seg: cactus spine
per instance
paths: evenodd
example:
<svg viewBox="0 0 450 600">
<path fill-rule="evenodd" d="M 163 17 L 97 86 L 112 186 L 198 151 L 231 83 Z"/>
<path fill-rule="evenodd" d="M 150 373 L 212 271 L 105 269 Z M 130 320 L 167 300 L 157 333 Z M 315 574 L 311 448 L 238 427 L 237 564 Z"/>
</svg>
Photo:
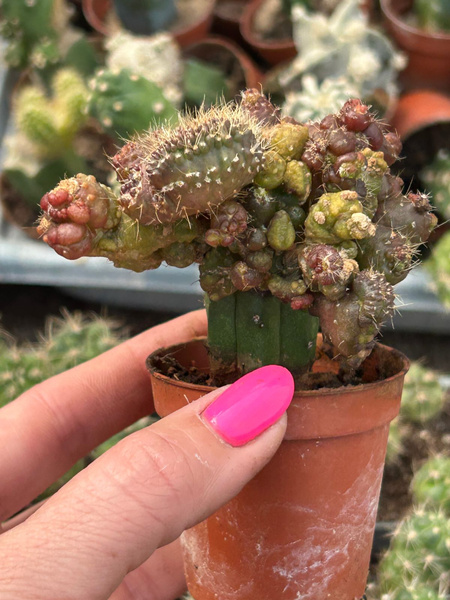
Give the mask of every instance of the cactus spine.
<svg viewBox="0 0 450 600">
<path fill-rule="evenodd" d="M 41 206 L 44 211 L 39 230 L 56 251 L 70 259 L 82 256 L 108 256 L 115 264 L 139 271 L 157 267 L 162 260 L 183 266 L 197 261 L 200 265 L 200 284 L 209 296 L 210 345 L 218 371 L 243 373 L 269 361 L 287 364 L 300 377 L 312 359 L 318 316 L 324 337 L 334 355 L 342 357 L 343 368 L 354 370 L 370 352 L 382 322 L 392 314 L 394 301 L 392 284 L 407 276 L 418 242 L 426 240 L 435 222 L 429 203 L 420 198 L 417 202 L 401 194 L 401 180 L 390 176 L 389 167 L 397 158 L 401 146 L 397 135 L 388 132 L 359 100 L 348 100 L 339 112 L 307 126 L 285 116 L 255 89 L 244 92 L 240 103 L 221 104 L 181 118 L 175 128 L 162 127 L 134 137 L 111 160 L 121 187 L 117 194 L 84 174 L 62 182 L 42 199 Z M 386 232 L 400 241 L 387 250 L 380 240 Z M 293 330 L 299 334 L 294 345 L 289 341 Z M 413 214 L 415 225 L 404 228 Z M 230 325 L 224 334 L 224 314 Z M 255 348 L 248 346 L 247 340 L 254 340 Z"/>
</svg>

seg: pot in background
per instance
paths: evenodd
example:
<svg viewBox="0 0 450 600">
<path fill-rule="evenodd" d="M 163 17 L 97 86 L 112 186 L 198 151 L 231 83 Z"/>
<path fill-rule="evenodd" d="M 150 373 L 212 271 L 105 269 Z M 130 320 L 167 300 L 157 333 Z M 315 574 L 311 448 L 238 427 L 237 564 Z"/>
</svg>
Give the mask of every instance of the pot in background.
<svg viewBox="0 0 450 600">
<path fill-rule="evenodd" d="M 86 20 L 94 30 L 103 35 L 107 36 L 111 34 L 111 23 L 115 23 L 116 27 L 120 26 L 117 16 L 113 16 L 113 0 L 82 0 L 83 12 Z M 214 0 L 211 0 L 209 9 L 194 23 L 185 27 L 179 27 L 170 31 L 174 38 L 181 47 L 187 46 L 205 37 L 210 30 L 213 18 Z"/>
<path fill-rule="evenodd" d="M 288 410 L 288 426 L 285 438 L 273 459 L 234 499 L 206 520 L 183 534 L 185 568 L 189 591 L 196 600 L 236 600 L 238 592 L 239 600 L 328 600 L 347 600 L 363 597 L 368 572 L 390 422 L 399 412 L 403 380 L 408 368 L 408 361 L 400 352 L 378 344 L 363 366 L 363 385 L 297 392 Z M 165 416 L 210 391 L 210 387 L 176 381 L 160 373 L 160 354 L 171 354 L 185 367 L 196 366 L 200 372 L 207 373 L 207 352 L 201 339 L 153 353 L 148 360 L 156 409 L 161 416 Z M 314 370 L 325 370 L 323 364 Z"/>
<path fill-rule="evenodd" d="M 450 34 L 444 33 L 433 33 L 419 29 L 406 21 L 406 17 L 411 9 L 414 0 L 379 0 L 385 26 L 398 47 L 407 54 L 408 64 L 399 77 L 405 90 L 424 88 L 430 88 L 443 91 L 450 91 Z"/>
<path fill-rule="evenodd" d="M 257 14 L 266 0 L 252 0 L 246 7 L 242 14 L 240 25 L 240 31 L 243 38 L 248 45 L 253 49 L 255 53 L 261 57 L 270 65 L 275 65 L 289 60 L 293 58 L 298 54 L 292 37 L 275 40 L 265 40 L 256 34 L 254 26 Z"/>
</svg>

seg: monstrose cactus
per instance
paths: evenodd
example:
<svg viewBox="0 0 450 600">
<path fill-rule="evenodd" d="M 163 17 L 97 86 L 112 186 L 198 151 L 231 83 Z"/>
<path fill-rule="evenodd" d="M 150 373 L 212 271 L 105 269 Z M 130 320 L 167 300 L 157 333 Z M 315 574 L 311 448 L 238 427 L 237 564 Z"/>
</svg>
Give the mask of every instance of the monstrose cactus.
<svg viewBox="0 0 450 600">
<path fill-rule="evenodd" d="M 400 151 L 399 138 L 385 129 L 358 99 L 348 100 L 337 114 L 330 114 L 321 121 L 305 125 L 285 116 L 257 90 L 246 90 L 239 103 L 219 105 L 180 118 L 177 127 L 163 127 L 135 136 L 111 160 L 121 187 L 118 194 L 84 173 L 63 181 L 41 199 L 42 215 L 38 230 L 48 244 L 68 260 L 86 256 L 107 256 L 117 266 L 140 271 L 157 268 L 163 262 L 180 267 L 200 263 L 200 283 L 208 298 L 209 344 L 212 371 L 217 383 L 266 364 L 281 364 L 289 367 L 299 381 L 315 356 L 315 342 L 319 321 L 324 340 L 349 371 L 356 369 L 371 351 L 381 324 L 394 313 L 394 286 L 408 274 L 418 245 L 427 239 L 436 222 L 426 195 L 401 192 L 402 181 L 388 172 Z"/>
</svg>

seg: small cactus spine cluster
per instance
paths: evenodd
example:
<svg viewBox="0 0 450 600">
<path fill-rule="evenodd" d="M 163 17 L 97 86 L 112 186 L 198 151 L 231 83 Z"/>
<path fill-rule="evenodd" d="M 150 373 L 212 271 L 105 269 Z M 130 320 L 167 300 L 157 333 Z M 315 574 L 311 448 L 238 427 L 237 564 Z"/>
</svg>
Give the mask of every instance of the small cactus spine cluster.
<svg viewBox="0 0 450 600">
<path fill-rule="evenodd" d="M 330 114 L 319 122 L 303 124 L 281 113 L 257 90 L 246 90 L 239 103 L 221 104 L 181 118 L 176 128 L 161 127 L 132 138 L 111 160 L 120 186 L 118 194 L 97 183 L 93 177 L 81 175 L 62 182 L 40 201 L 44 213 L 39 228 L 46 241 L 65 257 L 108 256 L 115 264 L 139 271 L 157 267 L 162 260 L 180 266 L 200 262 L 200 284 L 210 297 L 210 316 L 221 312 L 213 306 L 240 293 L 253 305 L 256 296 L 271 297 L 294 312 L 303 311 L 319 318 L 324 338 L 353 370 L 370 352 L 381 323 L 392 314 L 394 301 L 393 285 L 407 276 L 418 244 L 426 239 L 436 223 L 427 196 L 401 193 L 402 181 L 388 172 L 402 148 L 397 136 L 384 128 L 358 99 L 348 100 L 337 114 Z M 274 309 L 272 323 L 280 322 L 279 308 Z M 237 314 L 229 302 L 230 313 Z"/>
<path fill-rule="evenodd" d="M 87 100 L 86 113 L 97 120 L 106 132 L 118 139 L 122 139 L 143 130 L 148 129 L 158 123 L 169 121 L 176 122 L 177 111 L 174 105 L 167 99 L 159 86 L 145 77 L 125 68 L 119 70 L 115 69 L 100 69 L 94 77 L 89 82 L 90 93 Z"/>
</svg>

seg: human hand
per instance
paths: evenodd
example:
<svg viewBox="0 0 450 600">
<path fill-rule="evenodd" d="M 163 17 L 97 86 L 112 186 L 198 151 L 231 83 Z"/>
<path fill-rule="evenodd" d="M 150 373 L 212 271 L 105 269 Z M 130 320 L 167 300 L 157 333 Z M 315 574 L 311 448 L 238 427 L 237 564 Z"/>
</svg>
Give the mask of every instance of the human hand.
<svg viewBox="0 0 450 600">
<path fill-rule="evenodd" d="M 207 517 L 235 495 L 269 460 L 280 444 L 286 427 L 285 411 L 293 393 L 292 377 L 283 369 L 269 367 L 264 376 L 253 377 L 248 385 L 242 380 L 227 390 L 218 389 L 153 425 L 127 437 L 80 473 L 45 503 L 4 522 L 0 543 L 0 587 L 2 600 L 107 600 L 172 600 L 185 590 L 178 536 L 186 529 Z M 25 506 L 97 445 L 154 410 L 145 360 L 148 354 L 160 347 L 182 342 L 206 334 L 206 315 L 198 310 L 153 328 L 92 360 L 36 386 L 0 411 L 0 521 L 7 519 Z"/>
</svg>

